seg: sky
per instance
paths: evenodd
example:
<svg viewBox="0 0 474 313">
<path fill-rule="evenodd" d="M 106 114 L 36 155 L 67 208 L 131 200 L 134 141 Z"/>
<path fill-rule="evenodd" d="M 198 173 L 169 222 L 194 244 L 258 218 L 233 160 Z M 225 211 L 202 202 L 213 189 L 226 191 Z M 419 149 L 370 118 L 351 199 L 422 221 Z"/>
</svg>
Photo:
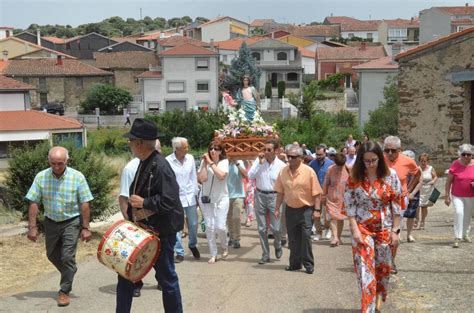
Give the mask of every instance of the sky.
<svg viewBox="0 0 474 313">
<path fill-rule="evenodd" d="M 272 18 L 278 22 L 299 24 L 315 22 L 322 22 L 326 16 L 348 16 L 360 19 L 380 19 L 409 18 L 418 15 L 418 11 L 435 6 L 462 6 L 466 4 L 474 5 L 474 1 L 470 0 L 455 1 L 451 0 L 438 1 L 422 0 L 252 0 L 118 0 L 0 0 L 0 26 L 7 26 L 26 29 L 32 23 L 43 25 L 50 24 L 70 25 L 74 27 L 81 24 L 99 22 L 108 17 L 117 16 L 124 18 L 140 19 L 140 7 L 142 11 L 142 16 L 161 17 L 168 19 L 174 17 L 189 16 L 193 18 L 200 16 L 212 19 L 219 16 L 231 16 L 246 22 L 259 18 Z"/>
</svg>

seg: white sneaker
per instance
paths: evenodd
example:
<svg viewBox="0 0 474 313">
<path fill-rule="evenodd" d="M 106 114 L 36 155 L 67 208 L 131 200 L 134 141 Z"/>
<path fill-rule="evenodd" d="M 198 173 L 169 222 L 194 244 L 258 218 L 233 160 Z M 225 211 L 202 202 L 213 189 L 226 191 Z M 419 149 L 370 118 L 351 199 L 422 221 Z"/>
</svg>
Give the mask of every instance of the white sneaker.
<svg viewBox="0 0 474 313">
<path fill-rule="evenodd" d="M 468 236 L 464 236 L 463 241 L 468 243 L 472 243 L 472 241 L 470 237 Z"/>
<path fill-rule="evenodd" d="M 320 235 L 322 234 L 318 234 L 318 233 L 313 236 L 313 241 L 320 241 L 322 236 Z"/>
<path fill-rule="evenodd" d="M 332 236 L 332 231 L 330 229 L 326 229 L 324 237 L 325 239 L 330 240 Z"/>
</svg>

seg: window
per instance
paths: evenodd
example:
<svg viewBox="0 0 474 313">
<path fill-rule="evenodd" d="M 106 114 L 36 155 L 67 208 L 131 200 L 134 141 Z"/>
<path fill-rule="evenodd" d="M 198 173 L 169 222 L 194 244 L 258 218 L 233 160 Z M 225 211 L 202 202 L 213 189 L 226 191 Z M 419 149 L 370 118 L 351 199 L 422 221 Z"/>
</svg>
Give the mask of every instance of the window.
<svg viewBox="0 0 474 313">
<path fill-rule="evenodd" d="M 23 82 L 29 84 L 30 80 L 29 77 L 23 77 L 22 80 Z"/>
<path fill-rule="evenodd" d="M 287 76 L 287 81 L 297 81 L 298 79 L 298 74 L 296 73 L 288 73 Z"/>
<path fill-rule="evenodd" d="M 348 38 L 353 38 L 354 37 L 354 33 L 348 33 Z"/>
<path fill-rule="evenodd" d="M 398 38 L 403 37 L 407 37 L 407 30 L 406 28 L 404 29 L 389 29 L 388 36 L 391 37 L 396 37 Z"/>
<path fill-rule="evenodd" d="M 373 33 L 367 33 L 367 39 L 373 39 Z"/>
<path fill-rule="evenodd" d="M 279 52 L 277 55 L 277 60 L 287 60 L 287 53 L 283 52 Z"/>
<path fill-rule="evenodd" d="M 181 93 L 185 92 L 185 82 L 183 81 L 169 81 L 167 85 L 167 92 L 170 93 Z"/>
<path fill-rule="evenodd" d="M 196 70 L 209 70 L 209 58 L 197 58 L 196 61 Z"/>
<path fill-rule="evenodd" d="M 47 87 L 46 82 L 46 78 L 42 77 L 40 77 L 39 80 L 39 88 L 43 90 L 46 90 Z"/>
<path fill-rule="evenodd" d="M 81 77 L 76 77 L 76 88 L 81 89 L 83 89 L 83 78 Z"/>
<path fill-rule="evenodd" d="M 40 98 L 40 104 L 42 105 L 47 103 L 48 102 L 47 97 L 47 93 L 41 93 L 39 94 Z"/>
<path fill-rule="evenodd" d="M 197 82 L 196 83 L 196 91 L 199 92 L 209 92 L 209 82 L 207 81 L 199 81 Z"/>
<path fill-rule="evenodd" d="M 251 54 L 252 56 L 256 61 L 260 61 L 261 59 L 260 53 L 256 52 L 254 52 Z"/>
<path fill-rule="evenodd" d="M 223 55 L 222 57 L 222 61 L 225 62 L 229 61 L 228 60 L 228 56 L 227 55 Z"/>
<path fill-rule="evenodd" d="M 201 110 L 204 111 L 208 111 L 209 109 L 209 102 L 207 101 L 197 101 L 196 106 L 197 104 L 197 109 L 201 111 Z"/>
</svg>

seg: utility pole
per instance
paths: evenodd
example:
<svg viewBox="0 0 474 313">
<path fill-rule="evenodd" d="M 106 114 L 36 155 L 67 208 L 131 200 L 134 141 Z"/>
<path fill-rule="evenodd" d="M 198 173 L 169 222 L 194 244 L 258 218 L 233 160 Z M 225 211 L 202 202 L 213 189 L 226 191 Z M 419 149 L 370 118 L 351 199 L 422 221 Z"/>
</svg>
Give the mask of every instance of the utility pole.
<svg viewBox="0 0 474 313">
<path fill-rule="evenodd" d="M 140 20 L 142 20 L 142 8 L 140 8 Z"/>
</svg>

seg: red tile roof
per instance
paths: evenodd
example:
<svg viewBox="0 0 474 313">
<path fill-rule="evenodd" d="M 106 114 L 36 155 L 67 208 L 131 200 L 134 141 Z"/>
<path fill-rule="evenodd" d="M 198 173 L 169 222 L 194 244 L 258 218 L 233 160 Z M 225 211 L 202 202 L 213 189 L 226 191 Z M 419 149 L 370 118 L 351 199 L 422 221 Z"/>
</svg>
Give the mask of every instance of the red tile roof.
<svg viewBox="0 0 474 313">
<path fill-rule="evenodd" d="M 5 30 L 15 29 L 12 27 L 4 26 L 0 26 L 0 29 L 7 29 Z"/>
<path fill-rule="evenodd" d="M 66 39 L 56 37 L 52 36 L 44 36 L 40 38 L 43 39 L 44 39 L 53 43 L 58 43 L 60 44 L 65 43 Z"/>
<path fill-rule="evenodd" d="M 294 28 L 294 29 L 290 32 L 296 36 L 304 37 L 311 36 L 320 37 L 318 36 L 327 37 L 339 37 L 340 35 L 340 27 L 337 25 L 314 25 L 312 26 L 299 26 Z"/>
<path fill-rule="evenodd" d="M 214 56 L 219 54 L 217 52 L 190 44 L 183 44 L 183 45 L 172 48 L 164 51 L 159 54 L 161 56 L 190 56 L 199 55 Z"/>
<path fill-rule="evenodd" d="M 25 111 L 0 111 L 0 119 L 3 123 L 0 123 L 0 131 L 14 131 L 37 130 L 48 130 L 71 129 L 80 129 L 84 126 L 78 121 L 76 119 L 59 116 L 40 111 L 30 110 Z"/>
<path fill-rule="evenodd" d="M 341 24 L 341 31 L 347 32 L 350 31 L 377 31 L 381 21 L 377 20 L 369 20 L 367 21 L 358 21 L 347 23 L 345 23 Z"/>
<path fill-rule="evenodd" d="M 451 7 L 435 7 L 435 8 L 451 15 L 461 15 L 466 14 L 466 15 L 470 14 L 474 14 L 474 6 L 456 6 Z"/>
<path fill-rule="evenodd" d="M 272 19 L 256 19 L 252 21 L 250 25 L 252 27 L 261 27 L 265 25 L 263 24 L 271 24 L 276 22 Z"/>
<path fill-rule="evenodd" d="M 2 69 L 2 74 L 9 76 L 15 75 L 24 76 L 106 76 L 113 75 L 112 73 L 97 68 L 77 60 L 67 59 L 62 60 L 63 65 L 57 65 L 57 59 L 23 59 L 21 60 L 9 60 L 7 65 Z"/>
<path fill-rule="evenodd" d="M 95 66 L 101 69 L 147 69 L 151 66 L 155 67 L 160 64 L 159 59 L 154 51 L 123 51 L 119 52 L 115 52 L 103 53 L 99 52 L 94 54 L 96 62 Z"/>
<path fill-rule="evenodd" d="M 215 41 L 215 46 L 222 50 L 231 50 L 235 51 L 239 50 L 243 42 L 246 42 L 248 45 L 268 38 L 261 36 L 252 36 L 254 37 L 246 38 L 236 38 L 224 41 L 216 42 Z"/>
<path fill-rule="evenodd" d="M 301 56 L 305 57 L 312 58 L 314 59 L 315 57 L 315 51 L 312 51 L 304 48 L 300 48 L 298 49 L 300 52 Z"/>
<path fill-rule="evenodd" d="M 136 76 L 138 78 L 154 78 L 158 79 L 162 78 L 162 72 L 158 71 L 146 71 Z"/>
<path fill-rule="evenodd" d="M 331 24 L 341 24 L 355 22 L 360 20 L 353 18 L 345 16 L 331 16 L 325 18 L 326 21 Z"/>
<path fill-rule="evenodd" d="M 179 46 L 185 44 L 191 44 L 196 46 L 205 47 L 210 47 L 210 44 L 190 37 L 180 36 L 170 36 L 172 37 L 165 38 L 158 41 L 158 44 L 164 47 L 174 47 Z"/>
<path fill-rule="evenodd" d="M 2 75 L 0 75 L 0 91 L 2 91 L 9 90 L 7 91 L 16 90 L 21 91 L 28 90 L 32 90 L 37 89 L 33 86 Z"/>
<path fill-rule="evenodd" d="M 361 47 L 348 47 L 328 48 L 324 47 L 316 49 L 316 59 L 319 60 L 368 60 L 381 58 L 386 56 L 385 50 L 383 46 L 366 46 L 364 51 Z"/>
<path fill-rule="evenodd" d="M 355 66 L 351 67 L 355 70 L 376 69 L 385 69 L 389 70 L 394 69 L 398 69 L 398 63 L 393 61 L 391 56 L 387 56 L 387 57 L 380 58 L 372 61 Z"/>
<path fill-rule="evenodd" d="M 400 27 L 415 28 L 419 27 L 420 22 L 418 18 L 408 19 L 403 19 L 397 18 L 399 19 L 389 20 L 384 20 L 384 22 L 386 22 L 389 27 Z"/>
<path fill-rule="evenodd" d="M 429 42 L 427 42 L 416 47 L 408 50 L 399 54 L 395 57 L 395 60 L 398 61 L 403 58 L 423 51 L 436 46 L 438 45 L 446 42 L 466 35 L 474 32 L 474 26 L 461 31 L 453 33 L 449 35 L 441 37 Z"/>
</svg>

